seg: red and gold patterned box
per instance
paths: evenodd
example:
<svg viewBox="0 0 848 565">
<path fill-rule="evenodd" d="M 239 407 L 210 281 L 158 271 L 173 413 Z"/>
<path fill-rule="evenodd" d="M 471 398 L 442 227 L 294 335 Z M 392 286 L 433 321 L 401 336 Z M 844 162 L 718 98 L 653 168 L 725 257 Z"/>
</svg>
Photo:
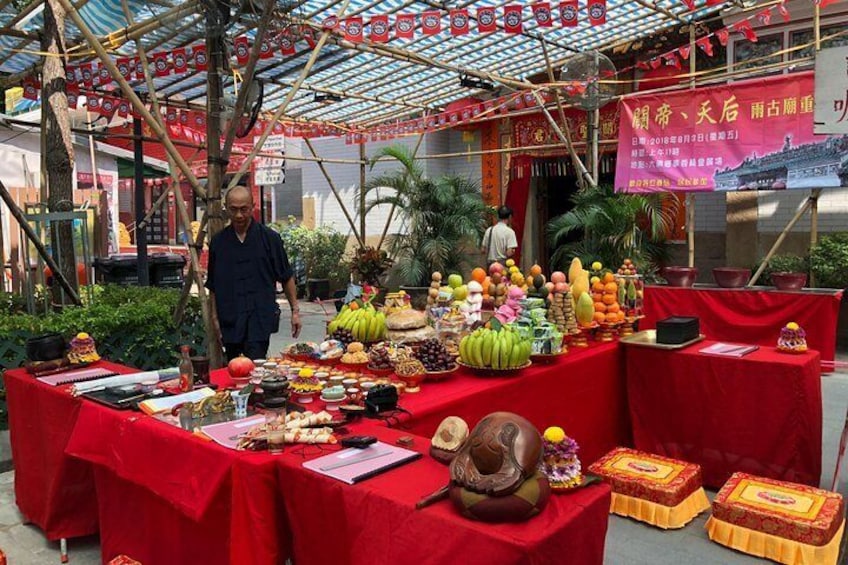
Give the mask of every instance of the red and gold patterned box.
<svg viewBox="0 0 848 565">
<path fill-rule="evenodd" d="M 142 565 L 142 563 L 136 560 L 130 558 L 125 555 L 119 555 L 114 558 L 110 561 L 108 565 Z"/>
<path fill-rule="evenodd" d="M 619 447 L 614 449 L 590 466 L 590 472 L 599 475 L 611 484 L 613 492 L 670 507 L 676 506 L 702 487 L 701 470 L 699 465 L 647 453 L 627 448 Z"/>
<path fill-rule="evenodd" d="M 842 525 L 844 513 L 844 502 L 840 494 L 808 486 L 749 475 L 744 473 L 735 473 L 720 490 L 713 502 L 713 517 L 724 522 L 752 530 L 814 546 L 823 546 L 831 542 Z"/>
</svg>

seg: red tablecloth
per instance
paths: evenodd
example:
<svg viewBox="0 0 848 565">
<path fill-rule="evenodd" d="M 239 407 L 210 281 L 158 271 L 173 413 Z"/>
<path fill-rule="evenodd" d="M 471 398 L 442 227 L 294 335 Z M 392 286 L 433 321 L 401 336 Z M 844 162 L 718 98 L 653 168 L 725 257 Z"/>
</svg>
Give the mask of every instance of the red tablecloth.
<svg viewBox="0 0 848 565">
<path fill-rule="evenodd" d="M 763 347 L 741 359 L 702 354 L 698 352 L 713 342 L 704 341 L 682 350 L 669 351 L 633 346 L 626 347 L 627 386 L 634 440 L 637 449 L 696 463 L 702 466 L 704 484 L 718 489 L 735 471 L 817 486 L 820 480 L 822 460 L 822 405 L 818 352 L 795 355 L 778 353 L 772 348 Z"/>
<path fill-rule="evenodd" d="M 65 456 L 64 451 L 72 432 L 82 401 L 67 394 L 63 386 L 61 391 L 38 382 L 22 368 L 6 371 L 4 378 L 7 397 L 11 447 L 15 470 L 16 504 L 26 520 L 40 527 L 49 540 L 90 535 L 98 532 L 97 503 L 93 496 L 94 486 L 91 468 L 87 463 Z M 105 366 L 116 372 L 129 372 L 133 369 L 102 361 L 98 366 Z"/>
<path fill-rule="evenodd" d="M 533 366 L 514 377 L 486 377 L 474 376 L 462 370 L 443 382 L 422 384 L 422 393 L 404 395 L 399 403 L 413 414 L 408 424 L 412 432 L 425 437 L 432 437 L 440 422 L 447 416 L 461 416 L 472 426 L 486 415 L 495 411 L 509 411 L 525 416 L 540 430 L 555 425 L 562 427 L 579 442 L 581 459 L 587 466 L 618 445 L 630 445 L 630 427 L 627 415 L 627 403 L 623 354 L 616 342 L 605 344 L 594 344 L 588 349 L 573 348 L 563 360 L 554 364 Z"/>
<path fill-rule="evenodd" d="M 399 563 L 519 564 L 602 564 L 610 501 L 610 491 L 607 485 L 592 486 L 568 495 L 553 495 L 548 506 L 539 516 L 520 524 L 485 524 L 462 518 L 447 499 L 420 511 L 414 509 L 418 500 L 445 485 L 449 477 L 448 469 L 428 456 L 358 484 L 348 485 L 317 473 L 303 472 L 301 467 L 305 459 L 288 450 L 280 459 L 280 483 L 288 512 L 299 517 L 291 521 L 295 563 L 349 565 L 390 565 Z M 374 426 L 356 429 L 391 443 L 404 432 Z M 412 448 L 426 454 L 429 447 L 429 438 L 416 437 Z"/>
<path fill-rule="evenodd" d="M 641 328 L 655 328 L 656 321 L 672 316 L 697 316 L 700 320 L 701 331 L 708 339 L 725 340 L 768 346 L 775 346 L 781 328 L 788 322 L 795 321 L 805 329 L 809 347 L 820 352 L 822 361 L 833 362 L 835 358 L 836 332 L 842 292 L 822 293 L 752 289 L 684 288 L 664 286 L 646 286 L 644 302 L 645 317 L 640 323 Z M 824 369 L 831 372 L 832 366 L 826 364 Z"/>
</svg>

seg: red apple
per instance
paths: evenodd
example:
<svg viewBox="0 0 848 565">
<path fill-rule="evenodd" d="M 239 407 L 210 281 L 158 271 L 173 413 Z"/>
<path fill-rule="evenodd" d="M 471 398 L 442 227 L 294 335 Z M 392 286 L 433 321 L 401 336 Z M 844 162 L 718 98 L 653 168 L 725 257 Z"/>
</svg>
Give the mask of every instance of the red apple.
<svg viewBox="0 0 848 565">
<path fill-rule="evenodd" d="M 243 380 L 248 378 L 255 367 L 253 361 L 243 355 L 240 355 L 229 362 L 227 367 L 230 375 L 233 380 Z"/>
</svg>

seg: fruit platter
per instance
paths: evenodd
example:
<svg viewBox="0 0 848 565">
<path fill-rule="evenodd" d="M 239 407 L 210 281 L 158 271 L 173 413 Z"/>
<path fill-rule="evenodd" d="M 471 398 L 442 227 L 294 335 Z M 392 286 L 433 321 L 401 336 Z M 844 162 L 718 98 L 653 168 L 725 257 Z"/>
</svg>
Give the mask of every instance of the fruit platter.
<svg viewBox="0 0 848 565">
<path fill-rule="evenodd" d="M 391 359 L 391 355 L 389 347 L 383 343 L 373 345 L 368 354 L 369 360 L 366 370 L 378 376 L 383 376 L 387 377 L 394 372 L 394 366 Z"/>
<path fill-rule="evenodd" d="M 417 349 L 414 354 L 415 358 L 419 360 L 424 367 L 427 376 L 427 380 L 432 381 L 441 380 L 448 377 L 458 369 L 455 359 L 448 351 L 444 344 L 439 339 L 431 338 L 422 343 Z"/>
<path fill-rule="evenodd" d="M 284 352 L 287 357 L 299 361 L 308 361 L 313 359 L 318 353 L 318 344 L 311 342 L 298 342 L 289 346 Z"/>
<path fill-rule="evenodd" d="M 499 329 L 491 328 L 479 328 L 462 339 L 460 346 L 460 357 L 458 363 L 479 375 L 509 375 L 514 374 L 531 365 L 530 356 L 533 349 L 530 340 L 521 337 L 520 333 L 514 328 L 508 325 L 500 325 Z"/>
</svg>

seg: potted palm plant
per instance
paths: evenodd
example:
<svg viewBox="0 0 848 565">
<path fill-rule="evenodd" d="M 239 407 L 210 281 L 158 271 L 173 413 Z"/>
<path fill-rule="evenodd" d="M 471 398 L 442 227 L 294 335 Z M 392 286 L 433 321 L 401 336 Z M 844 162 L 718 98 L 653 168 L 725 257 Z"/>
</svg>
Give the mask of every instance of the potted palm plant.
<svg viewBox="0 0 848 565">
<path fill-rule="evenodd" d="M 616 192 L 611 185 L 594 187 L 578 192 L 572 197 L 573 209 L 550 220 L 547 226 L 548 237 L 555 248 L 552 259 L 553 264 L 560 269 L 566 268 L 573 257 L 580 257 L 583 262 L 601 261 L 604 265 L 617 265 L 629 257 L 634 263 L 655 268 L 669 258 L 665 240 L 673 228 L 679 202 L 672 195 L 664 193 L 648 194 L 629 194 Z M 583 236 L 575 240 L 574 233 Z"/>
<path fill-rule="evenodd" d="M 393 205 L 401 222 L 400 232 L 387 237 L 388 247 L 395 260 L 394 267 L 401 283 L 401 287 L 413 296 L 426 294 L 431 275 L 435 270 L 445 274 L 464 272 L 466 248 L 477 244 L 485 228 L 486 205 L 482 202 L 480 187 L 471 180 L 456 176 L 445 176 L 434 179 L 427 178 L 407 147 L 391 146 L 378 152 L 372 165 L 379 159 L 387 157 L 396 161 L 401 166 L 394 171 L 374 177 L 365 186 L 366 195 L 374 196 L 368 202 L 367 211 L 379 205 Z M 379 188 L 392 188 L 391 194 L 375 195 Z"/>
</svg>

